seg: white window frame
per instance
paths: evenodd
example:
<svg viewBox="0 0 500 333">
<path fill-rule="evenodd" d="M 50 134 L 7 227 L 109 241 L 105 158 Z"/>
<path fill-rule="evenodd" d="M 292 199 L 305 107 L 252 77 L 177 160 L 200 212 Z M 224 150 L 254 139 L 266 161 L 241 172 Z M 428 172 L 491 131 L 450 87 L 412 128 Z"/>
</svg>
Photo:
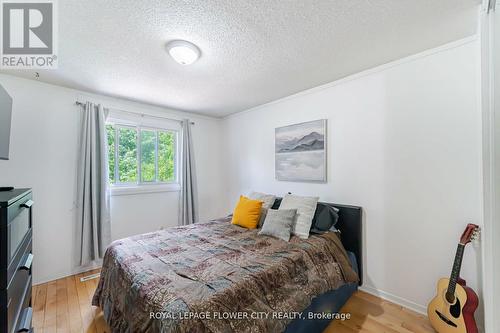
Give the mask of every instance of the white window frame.
<svg viewBox="0 0 500 333">
<path fill-rule="evenodd" d="M 114 127 L 115 143 L 115 166 L 114 171 L 115 179 L 115 183 L 109 183 L 112 195 L 125 195 L 149 193 L 180 191 L 179 174 L 179 163 L 180 149 L 179 138 L 180 130 L 176 129 L 171 126 L 159 126 L 144 125 L 140 123 L 131 122 L 126 120 L 122 121 L 113 118 L 113 119 L 106 121 L 106 125 L 111 125 Z M 133 129 L 137 132 L 136 141 L 137 182 L 120 182 L 119 179 L 118 163 L 119 133 L 118 133 L 121 128 Z M 157 180 L 158 176 L 158 132 L 174 133 L 174 181 L 162 182 Z M 154 131 L 156 136 L 155 145 L 155 182 L 150 182 L 142 181 L 141 164 L 141 130 Z"/>
</svg>

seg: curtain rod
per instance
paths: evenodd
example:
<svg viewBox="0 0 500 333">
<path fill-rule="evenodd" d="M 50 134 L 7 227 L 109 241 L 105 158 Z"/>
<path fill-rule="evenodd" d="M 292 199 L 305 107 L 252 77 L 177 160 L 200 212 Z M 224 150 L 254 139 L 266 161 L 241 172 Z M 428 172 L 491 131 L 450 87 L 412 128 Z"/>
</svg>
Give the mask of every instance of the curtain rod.
<svg viewBox="0 0 500 333">
<path fill-rule="evenodd" d="M 159 116 L 149 115 L 142 113 L 140 113 L 122 110 L 116 109 L 115 110 L 120 112 L 142 117 L 146 116 L 147 117 L 161 119 L 174 121 L 182 123 L 182 120 L 175 119 L 166 117 Z M 74 103 L 77 105 L 84 106 L 85 104 L 85 103 L 77 101 Z M 195 125 L 195 122 L 191 122 L 191 125 Z"/>
</svg>

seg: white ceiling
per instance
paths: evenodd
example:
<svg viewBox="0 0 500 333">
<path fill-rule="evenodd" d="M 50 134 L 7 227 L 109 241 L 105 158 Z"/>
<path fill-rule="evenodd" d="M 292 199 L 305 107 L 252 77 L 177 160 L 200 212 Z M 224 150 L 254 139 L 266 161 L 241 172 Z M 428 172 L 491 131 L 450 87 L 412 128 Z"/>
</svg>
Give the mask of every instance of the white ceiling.
<svg viewBox="0 0 500 333">
<path fill-rule="evenodd" d="M 92 92 L 215 116 L 223 116 L 250 108 L 430 48 L 475 34 L 476 30 L 478 0 L 229 0 L 225 1 L 207 0 L 190 1 L 154 0 L 59 0 L 59 69 L 39 71 L 41 81 Z M 185 39 L 198 45 L 203 56 L 192 66 L 181 66 L 174 62 L 164 50 L 165 42 L 176 39 Z M 4 72 L 33 78 L 33 71 Z"/>
</svg>

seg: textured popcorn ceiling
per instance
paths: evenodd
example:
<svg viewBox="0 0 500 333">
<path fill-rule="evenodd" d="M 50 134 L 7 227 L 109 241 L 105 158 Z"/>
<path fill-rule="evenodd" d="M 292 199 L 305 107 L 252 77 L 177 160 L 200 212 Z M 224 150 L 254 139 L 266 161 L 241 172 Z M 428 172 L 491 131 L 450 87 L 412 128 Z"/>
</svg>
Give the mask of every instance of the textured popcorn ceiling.
<svg viewBox="0 0 500 333">
<path fill-rule="evenodd" d="M 59 0 L 59 69 L 40 71 L 40 80 L 72 88 L 215 116 L 222 116 L 247 109 L 420 51 L 475 34 L 478 0 L 231 0 L 224 1 L 204 0 L 192 1 L 144 0 Z M 164 50 L 165 43 L 174 39 L 186 39 L 198 45 L 203 56 L 192 66 L 181 66 L 174 62 Z M 33 78 L 33 71 L 3 71 L 11 74 Z"/>
</svg>

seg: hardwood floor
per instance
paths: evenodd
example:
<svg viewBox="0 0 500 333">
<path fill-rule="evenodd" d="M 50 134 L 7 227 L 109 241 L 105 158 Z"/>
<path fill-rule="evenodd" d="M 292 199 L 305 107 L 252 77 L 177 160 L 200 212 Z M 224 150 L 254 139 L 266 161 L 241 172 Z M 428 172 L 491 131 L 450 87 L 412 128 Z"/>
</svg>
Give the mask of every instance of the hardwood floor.
<svg viewBox="0 0 500 333">
<path fill-rule="evenodd" d="M 110 332 L 99 308 L 91 306 L 91 301 L 98 279 L 81 282 L 80 277 L 99 272 L 95 270 L 39 285 L 33 287 L 33 324 L 36 333 L 99 333 Z M 406 333 L 429 333 L 434 332 L 425 316 L 421 315 L 397 305 L 360 291 L 350 299 L 342 309 L 342 313 L 351 313 L 351 319 L 343 321 L 333 321 L 323 333 L 351 333 L 355 332 L 378 333 L 386 332 L 391 333 L 397 332 Z"/>
<path fill-rule="evenodd" d="M 351 313 L 351 319 L 343 321 L 333 321 L 323 333 L 351 333 L 355 332 L 374 333 L 435 333 L 427 317 L 398 305 L 361 291 L 357 291 L 344 306 L 341 311 L 343 313 Z"/>
<path fill-rule="evenodd" d="M 32 300 L 34 312 L 33 315 L 33 324 L 36 333 L 99 333 L 110 332 L 109 328 L 105 322 L 100 309 L 91 305 L 91 300 L 95 289 L 97 285 L 98 279 L 94 279 L 83 282 L 80 281 L 80 277 L 99 272 L 98 270 L 88 272 L 64 278 L 47 283 L 38 285 L 33 287 L 33 296 Z"/>
</svg>

